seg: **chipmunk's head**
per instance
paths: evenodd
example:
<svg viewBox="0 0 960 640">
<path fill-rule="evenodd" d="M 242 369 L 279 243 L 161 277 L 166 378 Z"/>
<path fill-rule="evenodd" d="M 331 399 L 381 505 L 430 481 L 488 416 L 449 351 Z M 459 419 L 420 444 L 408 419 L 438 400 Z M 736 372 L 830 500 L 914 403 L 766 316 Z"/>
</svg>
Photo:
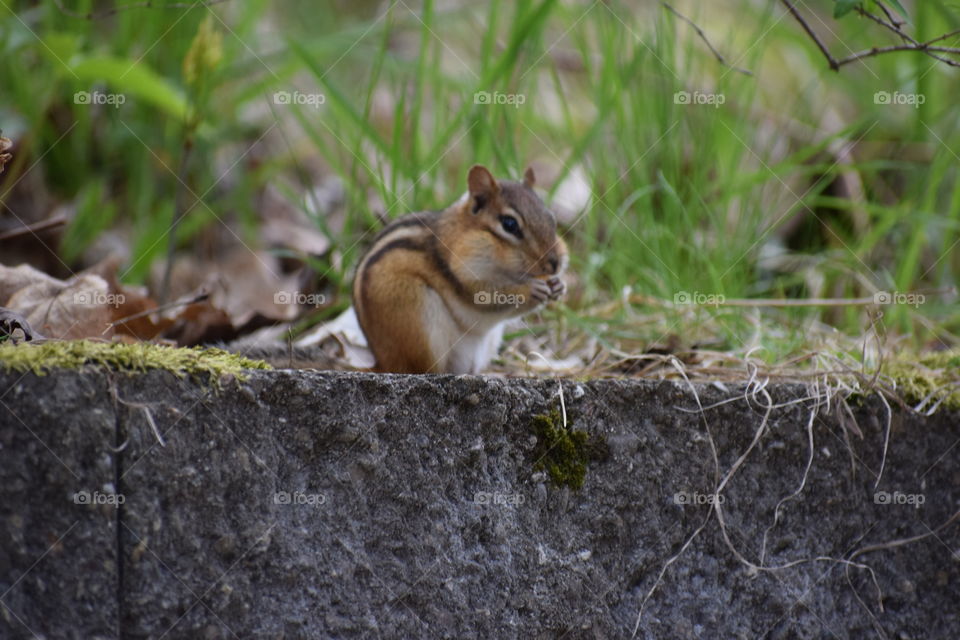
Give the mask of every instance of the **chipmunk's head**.
<svg viewBox="0 0 960 640">
<path fill-rule="evenodd" d="M 469 226 L 483 232 L 473 244 L 473 252 L 486 254 L 488 260 L 493 259 L 493 268 L 502 279 L 517 282 L 532 278 L 547 278 L 562 273 L 567 264 L 567 252 L 565 244 L 557 235 L 556 218 L 534 191 L 535 177 L 532 167 L 527 169 L 522 182 L 497 181 L 484 166 L 474 165 L 468 173 L 469 194 L 461 212 L 462 216 L 469 219 Z"/>
</svg>

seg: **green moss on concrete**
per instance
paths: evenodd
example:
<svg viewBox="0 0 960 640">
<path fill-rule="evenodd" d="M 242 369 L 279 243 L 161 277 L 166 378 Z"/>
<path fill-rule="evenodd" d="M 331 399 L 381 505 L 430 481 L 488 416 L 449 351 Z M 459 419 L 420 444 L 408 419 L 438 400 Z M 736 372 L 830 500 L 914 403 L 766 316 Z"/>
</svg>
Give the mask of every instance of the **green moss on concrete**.
<svg viewBox="0 0 960 640">
<path fill-rule="evenodd" d="M 883 373 L 890 377 L 909 402 L 918 403 L 932 394 L 931 400 L 926 403 L 928 407 L 943 399 L 941 407 L 960 411 L 960 349 L 953 350 L 901 356 L 884 364 Z"/>
<path fill-rule="evenodd" d="M 180 377 L 188 376 L 199 379 L 208 378 L 215 386 L 223 375 L 231 375 L 243 380 L 245 371 L 251 369 L 270 369 L 269 365 L 262 361 L 249 359 L 220 349 L 210 348 L 175 348 L 146 343 L 125 344 L 96 342 L 85 340 L 70 341 L 51 341 L 40 343 L 0 344 L 0 369 L 34 373 L 40 375 L 57 368 L 76 369 L 83 365 L 99 365 L 114 370 L 130 372 L 142 372 L 152 369 L 166 370 Z"/>
<path fill-rule="evenodd" d="M 582 488 L 585 478 L 588 462 L 606 447 L 601 438 L 591 438 L 586 431 L 574 430 L 564 425 L 560 411 L 554 407 L 549 413 L 537 415 L 532 418 L 532 428 L 537 438 L 537 445 L 534 452 L 534 470 L 546 472 L 555 486 L 567 486 L 576 490 Z"/>
</svg>

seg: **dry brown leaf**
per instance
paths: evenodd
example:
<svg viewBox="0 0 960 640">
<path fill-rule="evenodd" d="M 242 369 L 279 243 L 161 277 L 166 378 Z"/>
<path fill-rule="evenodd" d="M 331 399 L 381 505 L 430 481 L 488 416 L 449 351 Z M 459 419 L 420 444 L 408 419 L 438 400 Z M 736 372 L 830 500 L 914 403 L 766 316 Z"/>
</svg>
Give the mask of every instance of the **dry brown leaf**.
<svg viewBox="0 0 960 640">
<path fill-rule="evenodd" d="M 29 285 L 39 283 L 46 283 L 52 286 L 62 286 L 63 282 L 46 274 L 27 264 L 22 264 L 16 267 L 8 267 L 0 264 L 0 306 L 12 306 L 7 303 L 12 295 Z"/>
<path fill-rule="evenodd" d="M 168 315 L 175 323 L 163 334 L 183 345 L 191 345 L 199 342 L 228 341 L 259 327 L 277 322 L 288 322 L 296 318 L 303 307 L 302 302 L 316 300 L 299 292 L 299 274 L 283 274 L 279 258 L 267 252 L 256 252 L 242 246 L 234 249 L 216 261 L 202 261 L 190 255 L 177 256 L 171 271 L 171 300 L 189 300 L 201 292 L 209 295 L 206 300 L 189 305 Z M 159 283 L 162 268 L 158 268 L 153 279 L 154 283 Z"/>
<path fill-rule="evenodd" d="M 0 265 L 0 304 L 22 314 L 35 330 L 49 338 L 72 339 L 87 337 L 113 339 L 155 340 L 162 337 L 175 338 L 179 344 L 188 345 L 209 341 L 234 339 L 245 331 L 279 321 L 287 322 L 296 318 L 304 306 L 324 299 L 299 292 L 298 274 L 283 274 L 278 258 L 266 252 L 254 252 L 240 246 L 217 262 L 203 263 L 192 258 L 178 259 L 174 269 L 173 292 L 180 295 L 161 312 L 145 288 L 123 285 L 117 280 L 120 259 L 108 259 L 67 280 L 59 280 L 25 264 L 14 268 Z M 207 299 L 197 300 L 199 291 L 207 293 Z M 194 289 L 184 291 L 185 285 L 192 285 Z"/>
<path fill-rule="evenodd" d="M 234 250 L 216 267 L 219 271 L 216 275 L 217 286 L 210 289 L 212 294 L 211 301 L 214 306 L 225 311 L 236 328 L 243 327 L 258 315 L 273 321 L 290 321 L 297 317 L 300 306 L 295 303 L 299 293 L 298 277 L 294 275 L 284 275 L 276 257 L 265 252 L 254 252 L 242 247 Z"/>
<path fill-rule="evenodd" d="M 12 147 L 12 142 L 10 139 L 0 136 L 0 173 L 3 173 L 4 165 L 12 159 L 12 154 L 6 152 Z"/>
<path fill-rule="evenodd" d="M 174 322 L 146 312 L 156 308 L 156 304 L 146 293 L 145 289 L 121 285 L 116 278 L 118 261 L 105 261 L 67 280 L 53 278 L 28 265 L 11 268 L 0 265 L 0 299 L 4 300 L 5 306 L 22 314 L 35 329 L 46 337 L 61 339 L 96 338 L 110 338 L 119 333 L 143 340 L 154 339 Z"/>
<path fill-rule="evenodd" d="M 263 241 L 266 245 L 286 249 L 309 256 L 322 256 L 330 249 L 331 244 L 327 237 L 314 228 L 292 220 L 277 218 L 271 218 L 262 226 L 262 233 Z"/>
<path fill-rule="evenodd" d="M 31 328 L 28 321 L 19 314 L 6 308 L 0 307 L 0 342 L 9 339 L 15 342 L 20 340 L 17 333 L 19 331 L 24 341 L 30 341 L 36 338 L 44 337 Z"/>
<path fill-rule="evenodd" d="M 55 281 L 38 280 L 20 289 L 9 298 L 6 306 L 22 314 L 34 329 L 49 338 L 60 339 L 76 339 L 88 337 L 110 338 L 113 333 L 109 323 L 113 320 L 117 299 L 104 279 L 96 275 L 79 275 L 66 281 Z"/>
<path fill-rule="evenodd" d="M 110 257 L 84 271 L 84 274 L 95 274 L 101 276 L 108 284 L 110 291 L 115 294 L 117 303 L 114 307 L 112 323 L 116 333 L 142 340 L 154 340 L 174 323 L 174 319 L 150 312 L 157 309 L 157 303 L 148 295 L 146 287 L 138 287 L 121 284 L 116 277 L 122 259 L 115 257 Z"/>
<path fill-rule="evenodd" d="M 225 341 L 234 338 L 237 332 L 227 313 L 213 305 L 210 300 L 188 305 L 179 311 L 171 327 L 166 331 L 165 335 L 170 338 L 176 340 L 177 344 L 183 346 L 189 346 L 204 342 Z"/>
</svg>

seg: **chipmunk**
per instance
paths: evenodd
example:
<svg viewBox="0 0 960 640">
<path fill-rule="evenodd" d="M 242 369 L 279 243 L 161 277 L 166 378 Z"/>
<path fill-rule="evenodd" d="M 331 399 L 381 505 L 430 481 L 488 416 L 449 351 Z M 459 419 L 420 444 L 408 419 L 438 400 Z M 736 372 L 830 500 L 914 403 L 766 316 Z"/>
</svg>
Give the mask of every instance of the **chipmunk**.
<svg viewBox="0 0 960 640">
<path fill-rule="evenodd" d="M 566 286 L 560 277 L 567 265 L 567 247 L 558 235 L 555 216 L 534 192 L 535 174 L 529 167 L 522 182 L 497 181 L 485 167 L 477 165 L 468 170 L 468 195 L 442 211 L 411 213 L 396 219 L 381 231 L 359 263 L 353 286 L 353 301 L 358 320 L 376 360 L 373 371 L 409 373 L 477 373 L 486 367 L 499 348 L 505 323 L 565 294 Z"/>
</svg>

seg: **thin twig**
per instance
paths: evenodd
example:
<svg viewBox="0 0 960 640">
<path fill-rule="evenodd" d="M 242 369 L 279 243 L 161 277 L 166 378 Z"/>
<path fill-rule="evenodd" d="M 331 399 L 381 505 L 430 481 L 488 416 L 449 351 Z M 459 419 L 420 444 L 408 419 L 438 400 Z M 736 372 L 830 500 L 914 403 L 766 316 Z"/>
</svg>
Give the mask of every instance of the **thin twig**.
<svg viewBox="0 0 960 640">
<path fill-rule="evenodd" d="M 842 59 L 835 61 L 838 67 L 870 57 L 887 53 L 902 51 L 912 51 L 932 55 L 930 52 L 939 52 L 960 55 L 960 48 L 919 45 L 905 44 L 907 45 L 894 45 L 882 47 L 873 47 L 850 55 Z M 941 57 L 937 57 L 937 59 L 951 66 L 960 67 L 960 62 Z"/>
<path fill-rule="evenodd" d="M 918 42 L 900 28 L 905 23 L 897 21 L 893 18 L 887 8 L 878 2 L 877 3 L 886 15 L 890 22 L 888 22 L 879 17 L 874 15 L 862 7 L 857 7 L 857 13 L 866 18 L 893 32 L 908 42 L 915 45 L 933 59 L 950 64 L 951 60 L 930 52 L 930 45 L 960 32 L 959 30 L 944 34 L 926 42 Z"/>
<path fill-rule="evenodd" d="M 36 234 L 62 225 L 66 223 L 66 218 L 63 216 L 57 216 L 32 224 L 23 226 L 0 234 L 0 241 L 4 241 L 29 234 Z"/>
<path fill-rule="evenodd" d="M 187 174 L 191 152 L 193 148 L 193 142 L 189 130 L 184 139 L 179 169 L 176 176 L 178 181 L 174 198 L 174 209 L 172 222 L 169 231 L 166 261 L 158 300 L 161 305 L 165 303 L 169 293 L 171 277 L 177 238 L 177 232 L 180 222 L 189 210 L 184 204 Z"/>
<path fill-rule="evenodd" d="M 669 567 L 679 559 L 706 527 L 713 514 L 713 510 L 709 510 L 700 525 L 687 539 L 678 551 L 664 563 L 655 581 L 643 598 L 631 635 L 631 640 L 637 636 L 643 615 L 645 606 L 661 583 Z M 718 452 L 704 411 L 702 403 L 696 388 L 687 376 L 683 366 L 677 358 L 670 356 L 670 363 L 686 381 L 690 391 L 697 403 L 711 449 L 714 471 L 714 486 L 719 480 L 720 472 Z M 719 492 L 715 491 L 713 495 L 717 499 Z"/>
<path fill-rule="evenodd" d="M 858 550 L 851 555 L 849 559 L 852 561 L 855 557 L 868 553 L 880 550 L 891 549 L 911 544 L 925 539 L 932 536 L 936 536 L 939 532 L 948 527 L 960 518 L 960 511 L 956 511 L 950 518 L 940 525 L 924 534 L 922 534 L 908 538 L 899 539 L 883 543 L 869 545 Z"/>
<path fill-rule="evenodd" d="M 796 307 L 819 306 L 866 306 L 879 304 L 874 296 L 855 298 L 817 298 L 795 299 L 764 299 L 760 298 L 754 299 L 725 299 L 721 301 L 706 303 L 699 306 L 728 306 L 751 307 Z M 920 295 L 947 295 L 955 292 L 954 287 L 946 287 L 932 290 L 910 292 Z"/>
<path fill-rule="evenodd" d="M 856 10 L 858 14 L 873 21 L 896 34 L 908 42 L 919 46 L 920 43 L 900 29 L 900 24 L 892 21 L 888 22 L 864 9 L 861 7 L 857 7 Z"/>
<path fill-rule="evenodd" d="M 692 27 L 714 55 L 719 63 L 733 70 L 748 76 L 753 76 L 752 72 L 746 69 L 735 66 L 727 62 L 725 58 L 711 43 L 701 28 L 689 18 L 680 13 L 669 4 L 665 2 L 661 2 L 662 6 L 687 23 Z"/>
<path fill-rule="evenodd" d="M 150 404 L 131 402 L 126 401 L 119 397 L 119 394 L 114 390 L 114 398 L 120 403 L 129 407 L 141 410 L 157 441 L 160 446 L 165 447 L 166 445 L 150 410 L 151 406 Z M 126 441 L 123 446 L 126 447 Z"/>
<path fill-rule="evenodd" d="M 55 0 L 55 4 L 60 11 L 66 15 L 76 18 L 90 20 L 111 16 L 127 10 L 140 8 L 157 9 L 168 9 L 183 8 L 188 9 L 202 7 L 207 7 L 227 1 L 228 0 L 201 0 L 197 2 L 190 3 L 184 2 L 164 3 L 162 4 L 153 2 L 149 0 L 116 7 L 98 12 L 79 13 L 63 7 L 62 0 Z"/>
<path fill-rule="evenodd" d="M 810 26 L 790 0 L 782 0 L 784 5 L 814 42 L 827 60 L 830 68 L 835 71 L 839 71 L 840 67 L 871 57 L 893 52 L 908 51 L 920 52 L 953 67 L 960 67 L 960 62 L 936 54 L 941 53 L 955 55 L 960 55 L 960 48 L 954 47 L 933 46 L 933 43 L 959 33 L 960 30 L 945 34 L 927 42 L 918 42 L 900 29 L 900 23 L 893 19 L 889 22 L 862 9 L 857 10 L 859 14 L 868 18 L 890 30 L 908 42 L 904 44 L 879 47 L 875 47 L 857 52 L 840 59 L 835 58 L 817 34 Z M 884 12 L 889 16 L 887 9 L 880 5 Z"/>
<path fill-rule="evenodd" d="M 960 28 L 927 41 L 922 44 L 929 45 L 954 36 L 960 36 Z"/>
<path fill-rule="evenodd" d="M 879 469 L 873 491 L 877 490 L 881 481 L 888 453 L 892 423 L 892 410 L 888 402 L 882 393 L 877 394 L 886 409 L 887 415 L 883 450 Z"/>
<path fill-rule="evenodd" d="M 881 2 L 877 0 L 876 5 L 880 7 L 881 10 L 885 15 L 891 24 L 898 29 L 906 22 L 897 20 L 893 13 Z M 858 7 L 858 9 L 862 9 L 862 7 Z"/>
<path fill-rule="evenodd" d="M 827 60 L 831 69 L 835 71 L 839 71 L 839 66 L 837 60 L 835 59 L 816 33 L 809 25 L 799 12 L 795 8 L 790 0 L 782 0 L 784 5 L 819 48 Z"/>
<path fill-rule="evenodd" d="M 764 532 L 762 542 L 759 564 L 763 567 L 766 563 L 766 552 L 769 533 L 775 528 L 779 522 L 781 507 L 788 502 L 796 499 L 804 491 L 812 466 L 815 454 L 815 450 L 813 426 L 821 403 L 821 396 L 815 392 L 814 405 L 810 411 L 807 427 L 808 445 L 808 458 L 799 485 L 792 493 L 782 498 L 775 507 L 773 522 Z M 816 382 L 817 390 L 819 392 L 819 382 Z"/>
<path fill-rule="evenodd" d="M 132 320 L 156 313 L 161 313 L 175 307 L 188 305 L 202 302 L 210 297 L 209 293 L 204 292 L 186 300 L 179 300 L 142 311 L 109 323 L 103 333 L 103 335 L 118 325 L 125 324 Z"/>
</svg>

